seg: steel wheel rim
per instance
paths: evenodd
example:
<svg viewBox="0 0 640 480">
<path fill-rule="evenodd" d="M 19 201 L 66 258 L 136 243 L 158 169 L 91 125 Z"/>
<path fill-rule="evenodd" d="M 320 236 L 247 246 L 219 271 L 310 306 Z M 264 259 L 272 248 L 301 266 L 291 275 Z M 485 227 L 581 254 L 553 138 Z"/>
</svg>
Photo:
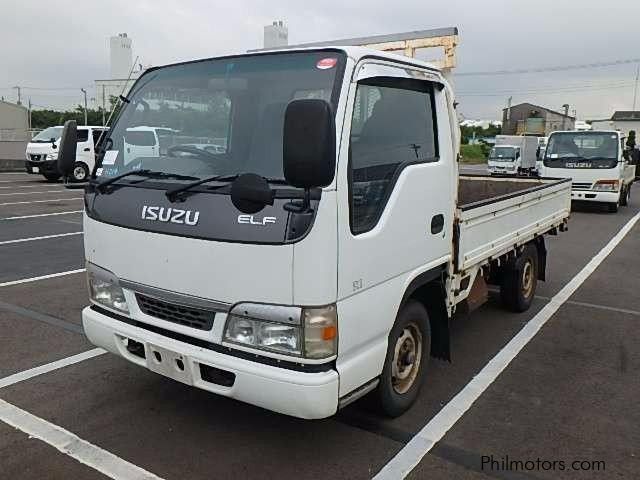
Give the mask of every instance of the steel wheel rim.
<svg viewBox="0 0 640 480">
<path fill-rule="evenodd" d="M 85 171 L 83 167 L 79 166 L 77 167 L 75 167 L 73 173 L 75 179 L 78 180 L 84 180 L 85 176 Z"/>
<path fill-rule="evenodd" d="M 529 259 L 525 264 L 523 269 L 522 280 L 522 291 L 525 298 L 529 298 L 531 295 L 533 290 L 534 272 L 532 261 Z"/>
<path fill-rule="evenodd" d="M 422 339 L 422 334 L 416 323 L 412 322 L 406 326 L 396 341 L 392 366 L 392 384 L 394 391 L 398 394 L 405 394 L 414 384 L 419 372 L 420 368 L 423 344 Z"/>
</svg>

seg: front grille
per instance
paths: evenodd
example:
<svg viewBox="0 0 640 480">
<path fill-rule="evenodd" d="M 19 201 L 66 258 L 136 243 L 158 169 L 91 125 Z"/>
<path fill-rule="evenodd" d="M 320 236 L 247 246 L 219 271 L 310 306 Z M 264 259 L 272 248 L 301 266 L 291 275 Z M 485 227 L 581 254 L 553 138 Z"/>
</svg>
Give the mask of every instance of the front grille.
<svg viewBox="0 0 640 480">
<path fill-rule="evenodd" d="M 215 312 L 167 302 L 151 297 L 136 293 L 136 297 L 138 305 L 143 313 L 163 320 L 201 330 L 211 330 L 214 320 Z"/>
<path fill-rule="evenodd" d="M 573 182 L 572 185 L 572 189 L 577 190 L 590 190 L 592 185 L 591 183 L 579 182 Z"/>
</svg>

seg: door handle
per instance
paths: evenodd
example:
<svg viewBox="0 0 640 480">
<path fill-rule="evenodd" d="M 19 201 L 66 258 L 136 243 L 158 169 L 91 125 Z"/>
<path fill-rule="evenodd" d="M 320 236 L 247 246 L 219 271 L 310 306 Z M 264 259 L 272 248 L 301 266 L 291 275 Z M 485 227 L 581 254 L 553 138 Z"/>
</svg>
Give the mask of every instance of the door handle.
<svg viewBox="0 0 640 480">
<path fill-rule="evenodd" d="M 90 150 L 90 148 L 86 148 L 82 151 L 87 152 L 91 151 Z"/>
<path fill-rule="evenodd" d="M 438 214 L 434 216 L 433 216 L 431 220 L 431 232 L 432 234 L 436 234 L 441 233 L 444 227 L 444 215 L 442 214 Z"/>
</svg>

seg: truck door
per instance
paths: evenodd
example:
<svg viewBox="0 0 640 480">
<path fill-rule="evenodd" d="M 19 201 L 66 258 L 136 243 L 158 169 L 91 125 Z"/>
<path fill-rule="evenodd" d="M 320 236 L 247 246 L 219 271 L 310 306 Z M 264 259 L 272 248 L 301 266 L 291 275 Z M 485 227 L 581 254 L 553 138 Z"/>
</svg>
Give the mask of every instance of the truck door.
<svg viewBox="0 0 640 480">
<path fill-rule="evenodd" d="M 380 76 L 367 76 L 351 86 L 346 123 L 343 132 L 340 158 L 349 158 L 348 162 L 341 161 L 339 168 L 339 185 L 349 185 L 338 190 L 338 240 L 339 244 L 338 281 L 338 307 L 341 320 L 338 368 L 341 376 L 340 394 L 348 393 L 363 376 L 373 378 L 380 373 L 386 348 L 388 332 L 393 323 L 406 286 L 417 275 L 447 262 L 451 251 L 454 195 L 452 178 L 454 157 L 444 91 L 431 81 L 421 80 L 420 72 L 408 72 L 403 68 L 385 66 Z M 361 353 L 365 344 L 371 353 Z M 356 71 L 366 70 L 367 64 Z"/>
<path fill-rule="evenodd" d="M 77 127 L 77 144 L 76 161 L 84 163 L 90 168 L 94 163 L 93 157 L 94 153 L 93 146 L 93 140 L 89 134 L 89 129 L 85 127 Z"/>
</svg>

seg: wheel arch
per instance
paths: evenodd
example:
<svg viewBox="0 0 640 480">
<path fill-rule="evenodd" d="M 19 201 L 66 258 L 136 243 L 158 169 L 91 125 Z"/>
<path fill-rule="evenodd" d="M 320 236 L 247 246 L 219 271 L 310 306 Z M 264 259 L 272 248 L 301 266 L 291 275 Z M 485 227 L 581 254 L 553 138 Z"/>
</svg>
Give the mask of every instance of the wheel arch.
<svg viewBox="0 0 640 480">
<path fill-rule="evenodd" d="M 446 264 L 442 264 L 418 275 L 409 283 L 404 293 L 398 309 L 398 313 L 409 300 L 417 300 L 427 309 L 431 330 L 431 356 L 450 361 L 450 345 L 449 320 L 446 305 L 446 293 L 445 286 Z"/>
</svg>

